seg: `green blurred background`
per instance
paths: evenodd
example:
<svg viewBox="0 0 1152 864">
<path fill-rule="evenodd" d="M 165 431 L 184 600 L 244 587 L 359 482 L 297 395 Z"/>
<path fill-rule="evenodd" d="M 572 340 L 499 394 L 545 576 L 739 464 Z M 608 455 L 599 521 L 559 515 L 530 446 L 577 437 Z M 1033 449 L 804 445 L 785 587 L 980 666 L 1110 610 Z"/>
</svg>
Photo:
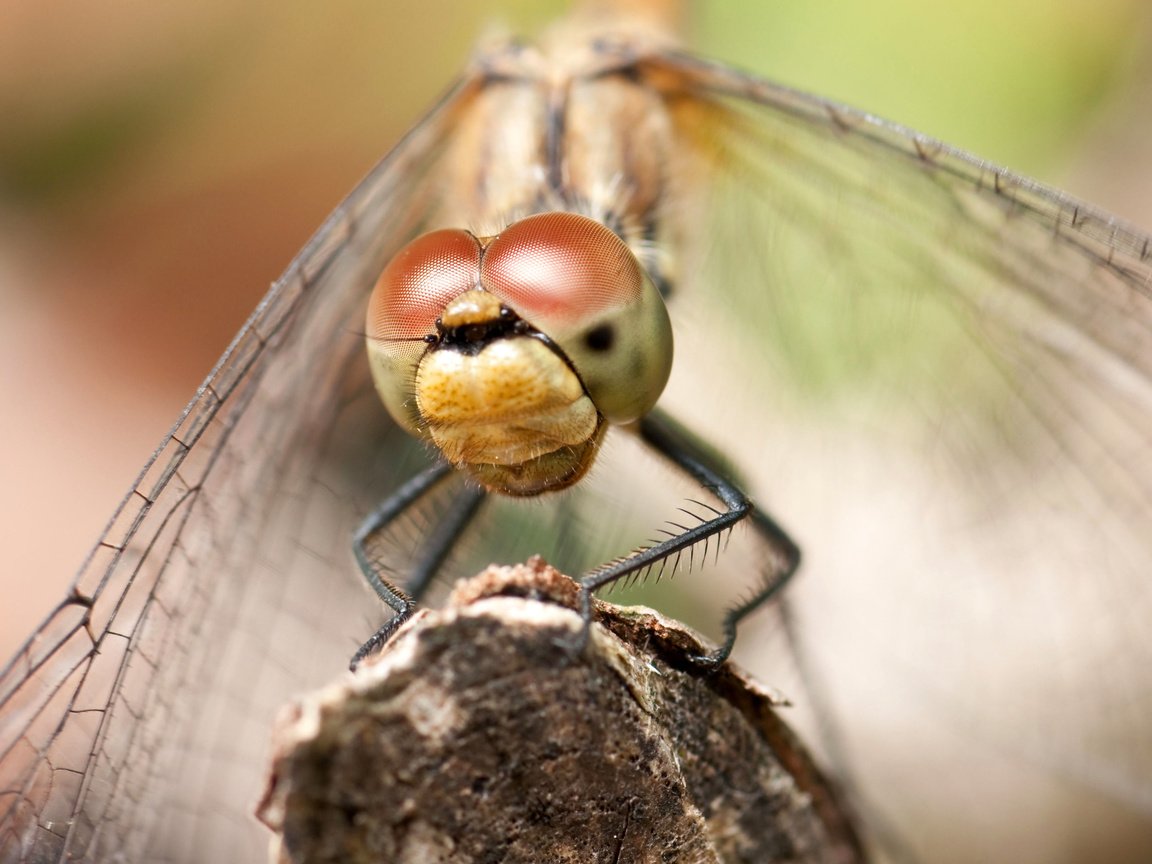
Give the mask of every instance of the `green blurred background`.
<svg viewBox="0 0 1152 864">
<path fill-rule="evenodd" d="M 530 2 L 215 0 L 194 4 L 137 0 L 94 0 L 65 7 L 31 0 L 4 0 L 0 5 L 0 520 L 0 652 L 7 655 L 57 600 L 134 475 L 262 293 L 327 213 L 450 80 L 484 26 L 501 22 L 529 34 L 567 4 Z M 701 52 L 899 121 L 1098 203 L 1138 223 L 1152 226 L 1152 29 L 1146 0 L 971 0 L 963 4 L 927 4 L 910 0 L 855 0 L 833 4 L 736 0 L 696 4 L 686 13 L 687 42 Z"/>
</svg>

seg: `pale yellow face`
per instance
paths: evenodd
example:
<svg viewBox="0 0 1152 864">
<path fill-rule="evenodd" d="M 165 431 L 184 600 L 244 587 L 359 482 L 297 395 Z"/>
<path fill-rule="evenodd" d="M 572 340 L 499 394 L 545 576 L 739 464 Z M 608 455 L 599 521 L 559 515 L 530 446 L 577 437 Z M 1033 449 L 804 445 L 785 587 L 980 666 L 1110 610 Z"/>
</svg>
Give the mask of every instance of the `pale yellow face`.
<svg viewBox="0 0 1152 864">
<path fill-rule="evenodd" d="M 434 443 L 451 463 L 463 466 L 488 466 L 484 471 L 495 476 L 507 475 L 502 492 L 525 489 L 529 493 L 567 485 L 582 475 L 590 463 L 604 423 L 577 375 L 553 348 L 531 335 L 511 335 L 493 339 L 473 355 L 457 350 L 428 351 L 418 365 L 415 384 L 418 413 Z M 449 329 L 499 319 L 501 302 L 489 292 L 475 289 L 450 302 L 440 320 Z M 481 322 L 474 319 L 477 312 L 487 316 Z"/>
<path fill-rule="evenodd" d="M 532 495 L 569 486 L 583 476 L 593 461 L 607 423 L 628 423 L 652 409 L 667 381 L 672 359 L 672 332 L 662 298 L 624 242 L 601 223 L 570 213 L 546 213 L 524 219 L 492 238 L 480 239 L 465 231 L 436 231 L 416 239 L 393 258 L 376 285 L 367 313 L 368 353 L 377 390 L 395 420 L 415 435 L 432 440 L 447 459 L 489 489 L 509 495 Z"/>
</svg>

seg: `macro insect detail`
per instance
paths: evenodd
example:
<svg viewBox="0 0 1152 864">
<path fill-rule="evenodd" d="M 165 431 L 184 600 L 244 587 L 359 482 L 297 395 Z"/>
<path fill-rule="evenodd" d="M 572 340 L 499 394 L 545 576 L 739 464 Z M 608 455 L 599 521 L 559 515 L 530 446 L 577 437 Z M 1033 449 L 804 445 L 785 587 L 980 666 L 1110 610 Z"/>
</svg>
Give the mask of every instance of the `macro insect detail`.
<svg viewBox="0 0 1152 864">
<path fill-rule="evenodd" d="M 414 609 L 414 600 L 489 491 L 511 496 L 531 496 L 568 487 L 582 479 L 594 459 L 607 425 L 639 424 L 641 438 L 715 492 L 727 509 L 665 540 L 598 567 L 582 579 L 586 624 L 590 622 L 589 592 L 658 563 L 729 528 L 752 511 L 744 494 L 702 455 L 686 435 L 658 416 L 650 417 L 671 371 L 673 334 L 662 297 L 624 242 L 603 224 L 575 213 L 549 212 L 523 218 L 494 237 L 479 238 L 464 230 L 442 230 L 423 235 L 396 254 L 377 283 L 367 311 L 367 348 L 376 388 L 394 420 L 413 435 L 431 440 L 449 465 L 466 472 L 479 488 L 463 490 L 460 518 L 447 520 L 453 531 L 432 537 L 424 569 L 413 576 L 409 592 L 397 588 L 380 575 L 363 546 L 445 475 L 445 465 L 434 466 L 382 504 L 357 532 L 357 558 L 371 586 L 397 612 L 353 658 L 353 666 L 394 632 Z M 737 620 L 767 598 L 764 590 L 736 610 L 727 623 L 729 641 L 704 662 L 712 668 L 730 653 Z M 764 516 L 753 523 L 788 552 L 785 579 L 798 563 L 794 545 Z"/>
<path fill-rule="evenodd" d="M 580 580 L 575 602 L 587 634 L 597 588 L 716 555 L 729 527 L 747 557 L 680 581 L 682 618 L 730 603 L 716 646 L 693 660 L 692 686 L 705 687 L 741 632 L 739 661 L 793 702 L 783 713 L 849 798 L 868 852 L 935 862 L 1147 861 L 1152 844 L 1152 665 L 1149 510 L 1152 491 L 1152 237 L 1105 212 L 904 127 L 683 52 L 662 31 L 577 19 L 527 42 L 491 45 L 318 229 L 259 306 L 138 479 L 64 599 L 0 674 L 0 861 L 263 861 L 269 835 L 250 815 L 263 787 L 271 719 L 292 695 L 327 683 L 378 620 L 363 575 L 394 614 L 356 656 L 372 654 L 411 612 L 437 573 L 542 554 Z"/>
</svg>

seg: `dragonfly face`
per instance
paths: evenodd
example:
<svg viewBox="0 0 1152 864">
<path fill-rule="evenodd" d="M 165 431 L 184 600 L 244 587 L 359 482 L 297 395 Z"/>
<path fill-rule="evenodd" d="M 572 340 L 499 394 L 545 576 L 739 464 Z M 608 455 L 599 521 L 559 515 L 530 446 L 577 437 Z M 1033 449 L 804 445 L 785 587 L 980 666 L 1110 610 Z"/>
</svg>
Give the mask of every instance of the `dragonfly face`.
<svg viewBox="0 0 1152 864">
<path fill-rule="evenodd" d="M 367 312 L 368 352 L 378 392 L 395 420 L 413 434 L 429 437 L 452 464 L 467 469 L 482 485 L 508 495 L 530 495 L 571 485 L 587 472 L 607 423 L 631 422 L 651 410 L 667 381 L 672 359 L 672 330 L 662 298 L 625 244 L 604 225 L 573 213 L 551 213 L 530 217 L 483 241 L 464 231 L 437 231 L 414 240 L 389 264 L 373 292 Z"/>
<path fill-rule="evenodd" d="M 661 401 L 741 467 L 755 496 L 785 518 L 806 549 L 805 573 L 788 594 L 787 625 L 742 642 L 746 658 L 805 711 L 830 764 L 849 778 L 876 839 L 930 860 L 1086 860 L 1105 843 L 1113 860 L 1141 860 L 1152 841 L 1149 662 L 1149 453 L 1152 308 L 1148 236 L 1099 212 L 899 128 L 665 49 L 617 40 L 592 52 L 604 65 L 627 66 L 663 111 L 590 99 L 574 126 L 639 143 L 655 133 L 636 119 L 656 117 L 675 146 L 632 172 L 633 194 L 669 216 L 650 237 L 630 214 L 591 213 L 628 241 L 652 281 L 670 283 L 677 358 Z M 413 238 L 445 228 L 490 238 L 534 213 L 565 209 L 547 198 L 526 206 L 518 183 L 539 183 L 534 149 L 547 107 L 523 98 L 527 113 L 496 114 L 523 82 L 476 66 L 335 213 L 275 287 L 149 470 L 60 610 L 4 674 L 0 850 L 12 861 L 38 854 L 96 860 L 258 860 L 266 839 L 248 815 L 258 795 L 270 716 L 291 692 L 328 680 L 367 619 L 347 541 L 358 519 L 427 463 L 425 454 L 380 407 L 360 346 L 333 337 L 362 327 L 366 298 L 388 263 Z M 611 516 L 581 490 L 619 479 L 630 507 L 654 497 L 626 442 L 557 503 L 588 545 Z M 455 154 L 501 116 L 508 171 L 497 177 Z M 786 663 L 785 632 L 795 637 L 799 664 Z M 728 387 L 736 360 L 750 394 Z"/>
</svg>

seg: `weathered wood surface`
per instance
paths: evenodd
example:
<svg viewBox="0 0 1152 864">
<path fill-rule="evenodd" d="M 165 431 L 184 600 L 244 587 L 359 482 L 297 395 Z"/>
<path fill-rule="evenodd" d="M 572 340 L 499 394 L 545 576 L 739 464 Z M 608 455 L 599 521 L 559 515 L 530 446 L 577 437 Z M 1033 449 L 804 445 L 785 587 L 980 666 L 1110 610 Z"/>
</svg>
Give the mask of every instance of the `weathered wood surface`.
<svg viewBox="0 0 1152 864">
<path fill-rule="evenodd" d="M 347 679 L 301 701 L 288 711 L 277 734 L 276 754 L 260 817 L 280 835 L 274 856 L 286 864 L 549 862 L 855 862 L 863 857 L 847 816 L 799 742 L 777 715 L 774 699 L 729 664 L 710 676 L 693 672 L 687 658 L 705 651 L 692 633 L 646 609 L 617 607 L 599 602 L 586 651 L 572 649 L 579 630 L 575 584 L 540 561 L 512 568 L 493 568 L 459 585 L 444 610 L 424 611 L 398 633 L 379 656 Z"/>
</svg>

